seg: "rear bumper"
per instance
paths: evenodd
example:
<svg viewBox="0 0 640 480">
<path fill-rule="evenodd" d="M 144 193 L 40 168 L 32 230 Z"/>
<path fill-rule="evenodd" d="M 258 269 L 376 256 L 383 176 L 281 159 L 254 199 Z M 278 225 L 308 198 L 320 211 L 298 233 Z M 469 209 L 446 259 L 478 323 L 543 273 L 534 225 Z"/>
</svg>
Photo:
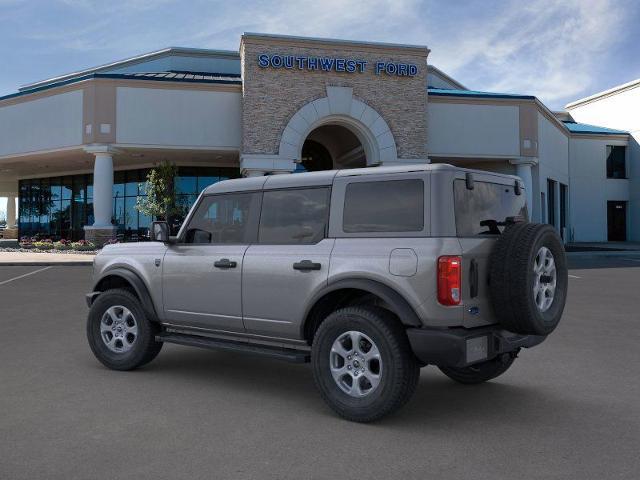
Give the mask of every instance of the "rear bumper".
<svg viewBox="0 0 640 480">
<path fill-rule="evenodd" d="M 539 344 L 545 340 L 546 336 L 521 335 L 506 331 L 497 326 L 492 326 L 468 329 L 464 328 L 429 329 L 423 328 L 407 328 L 407 334 L 413 351 L 417 358 L 425 364 L 431 364 L 439 366 L 462 367 L 490 360 L 501 354 L 515 351 L 521 348 L 529 348 Z"/>
</svg>

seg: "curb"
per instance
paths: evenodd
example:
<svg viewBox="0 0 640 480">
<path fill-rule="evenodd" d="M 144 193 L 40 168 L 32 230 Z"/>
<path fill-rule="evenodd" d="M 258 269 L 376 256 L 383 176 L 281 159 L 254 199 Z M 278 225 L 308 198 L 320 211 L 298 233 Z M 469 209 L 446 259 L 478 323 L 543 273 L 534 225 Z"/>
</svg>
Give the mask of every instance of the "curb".
<svg viewBox="0 0 640 480">
<path fill-rule="evenodd" d="M 627 256 L 632 257 L 636 257 L 640 258 L 640 251 L 636 250 L 617 250 L 613 251 L 594 251 L 572 252 L 566 252 L 567 257 L 587 257 L 591 256 L 596 257 L 605 257 L 609 256 L 614 257 L 622 257 Z"/>
</svg>

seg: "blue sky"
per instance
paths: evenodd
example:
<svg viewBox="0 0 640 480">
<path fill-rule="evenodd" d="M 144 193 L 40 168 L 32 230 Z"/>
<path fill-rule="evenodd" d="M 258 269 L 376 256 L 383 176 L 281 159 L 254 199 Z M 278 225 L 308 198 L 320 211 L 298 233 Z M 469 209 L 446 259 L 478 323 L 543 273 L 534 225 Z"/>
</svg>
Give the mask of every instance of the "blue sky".
<svg viewBox="0 0 640 480">
<path fill-rule="evenodd" d="M 432 51 L 428 60 L 472 89 L 535 94 L 551 109 L 559 109 L 567 102 L 640 77 L 637 46 L 640 42 L 640 2 L 609 0 L 448 1 L 380 0 L 357 1 L 341 0 L 218 1 L 192 0 L 0 0 L 0 95 L 13 92 L 19 85 L 169 46 L 238 49 L 240 33 L 247 31 L 330 37 L 427 45 Z"/>
</svg>

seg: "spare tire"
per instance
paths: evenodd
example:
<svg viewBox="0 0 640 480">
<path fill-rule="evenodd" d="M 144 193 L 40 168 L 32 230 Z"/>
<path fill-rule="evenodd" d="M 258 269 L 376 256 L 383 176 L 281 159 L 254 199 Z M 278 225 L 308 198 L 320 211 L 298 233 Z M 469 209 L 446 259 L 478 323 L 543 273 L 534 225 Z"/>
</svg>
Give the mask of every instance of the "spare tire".
<svg viewBox="0 0 640 480">
<path fill-rule="evenodd" d="M 507 227 L 497 242 L 491 255 L 489 272 L 490 298 L 497 320 L 506 329 L 519 334 L 548 335 L 557 327 L 563 312 L 566 300 L 568 284 L 568 272 L 565 252 L 563 243 L 556 231 L 550 225 L 530 223 L 517 223 Z"/>
</svg>

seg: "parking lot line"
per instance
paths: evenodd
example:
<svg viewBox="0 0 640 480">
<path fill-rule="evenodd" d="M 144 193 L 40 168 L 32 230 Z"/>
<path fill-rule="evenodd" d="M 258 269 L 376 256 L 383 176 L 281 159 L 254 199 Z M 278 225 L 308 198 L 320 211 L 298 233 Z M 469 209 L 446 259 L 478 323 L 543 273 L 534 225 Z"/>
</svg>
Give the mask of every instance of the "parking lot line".
<svg viewBox="0 0 640 480">
<path fill-rule="evenodd" d="M 578 279 L 582 277 L 579 276 L 568 274 L 569 279 L 570 278 L 574 278 Z"/>
<path fill-rule="evenodd" d="M 19 279 L 38 273 L 49 269 L 53 267 L 49 266 L 48 266 L 22 275 L 0 282 L 0 286 Z"/>
</svg>

